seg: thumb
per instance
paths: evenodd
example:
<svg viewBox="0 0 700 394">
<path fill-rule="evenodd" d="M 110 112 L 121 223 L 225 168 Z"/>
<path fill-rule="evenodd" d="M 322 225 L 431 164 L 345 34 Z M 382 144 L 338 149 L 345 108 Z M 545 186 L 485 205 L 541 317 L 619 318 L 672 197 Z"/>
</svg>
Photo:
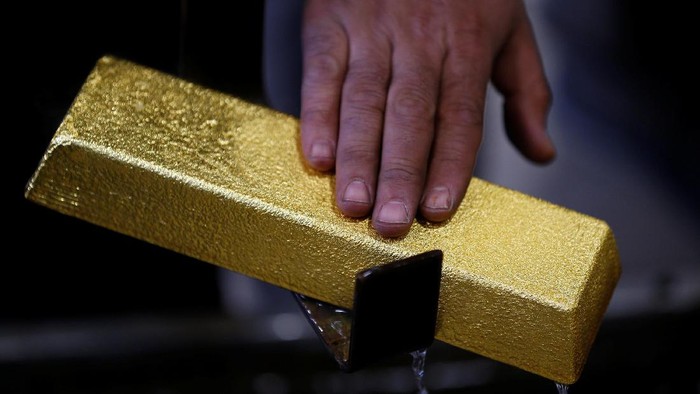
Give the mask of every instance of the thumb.
<svg viewBox="0 0 700 394">
<path fill-rule="evenodd" d="M 553 159 L 556 154 L 554 146 L 546 131 L 546 122 L 552 99 L 550 88 L 546 79 L 532 29 L 528 18 L 523 8 L 522 15 L 495 61 L 493 73 L 493 81 L 495 86 L 504 95 L 504 116 L 506 129 L 510 140 L 524 156 L 535 162 L 544 163 Z"/>
</svg>

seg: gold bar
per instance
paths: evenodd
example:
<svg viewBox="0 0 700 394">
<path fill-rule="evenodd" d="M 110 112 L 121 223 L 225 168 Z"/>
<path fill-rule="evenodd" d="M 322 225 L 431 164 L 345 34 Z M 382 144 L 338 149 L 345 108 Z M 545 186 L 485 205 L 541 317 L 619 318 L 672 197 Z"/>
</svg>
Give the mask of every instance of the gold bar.
<svg viewBox="0 0 700 394">
<path fill-rule="evenodd" d="M 351 307 L 355 272 L 437 248 L 444 252 L 443 273 L 436 338 L 454 345 L 564 383 L 573 383 L 579 376 L 621 271 L 613 234 L 605 222 L 474 178 L 466 198 L 452 220 L 440 226 L 415 221 L 408 236 L 397 240 L 381 239 L 371 228 L 369 221 L 344 218 L 334 206 L 334 177 L 308 170 L 303 164 L 298 145 L 298 120 L 123 60 L 107 57 L 98 62 L 59 128 L 26 191 L 27 198 L 58 211 L 339 306 Z"/>
</svg>

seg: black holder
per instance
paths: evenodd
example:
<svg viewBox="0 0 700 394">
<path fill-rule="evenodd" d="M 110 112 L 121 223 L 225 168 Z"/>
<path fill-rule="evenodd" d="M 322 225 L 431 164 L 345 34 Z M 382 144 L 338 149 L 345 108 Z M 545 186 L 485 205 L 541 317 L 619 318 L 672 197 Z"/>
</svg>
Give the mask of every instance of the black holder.
<svg viewBox="0 0 700 394">
<path fill-rule="evenodd" d="M 397 354 L 411 352 L 429 347 L 434 339 L 437 316 L 442 264 L 442 251 L 436 250 L 361 271 L 356 275 L 353 307 L 351 311 L 295 293 L 295 297 L 325 346 L 334 357 L 343 371 L 352 372 L 372 363 Z"/>
</svg>

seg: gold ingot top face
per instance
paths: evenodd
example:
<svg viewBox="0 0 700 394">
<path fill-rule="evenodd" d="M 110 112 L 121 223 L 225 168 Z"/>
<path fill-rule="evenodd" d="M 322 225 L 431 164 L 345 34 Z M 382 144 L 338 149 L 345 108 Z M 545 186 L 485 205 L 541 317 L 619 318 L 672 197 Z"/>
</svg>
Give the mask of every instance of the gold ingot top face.
<svg viewBox="0 0 700 394">
<path fill-rule="evenodd" d="M 620 272 L 615 240 L 608 226 L 603 221 L 473 178 L 466 198 L 450 222 L 438 225 L 415 221 L 408 235 L 400 239 L 383 239 L 372 230 L 369 219 L 356 220 L 343 217 L 334 205 L 334 177 L 312 171 L 304 165 L 298 143 L 299 126 L 296 119 L 125 61 L 107 57 L 98 62 L 57 132 L 27 190 L 27 197 L 53 209 L 339 306 L 351 307 L 355 272 L 377 265 L 437 248 L 444 252 L 442 285 L 436 338 L 564 383 L 577 381 Z"/>
</svg>

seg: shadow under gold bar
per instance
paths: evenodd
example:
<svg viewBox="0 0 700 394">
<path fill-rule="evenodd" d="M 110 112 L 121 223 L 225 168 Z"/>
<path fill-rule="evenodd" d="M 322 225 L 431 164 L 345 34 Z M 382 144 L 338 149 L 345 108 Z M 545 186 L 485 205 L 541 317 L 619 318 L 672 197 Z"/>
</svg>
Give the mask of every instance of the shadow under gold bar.
<svg viewBox="0 0 700 394">
<path fill-rule="evenodd" d="M 453 219 L 441 226 L 416 221 L 407 237 L 394 240 L 382 239 L 372 230 L 369 221 L 344 218 L 334 206 L 334 178 L 305 168 L 298 145 L 298 123 L 297 119 L 123 60 L 105 56 L 96 65 L 60 126 L 26 191 L 26 197 L 52 209 L 335 305 L 352 308 L 355 273 L 362 270 L 438 248 L 444 255 L 436 334 L 437 339 L 563 383 L 572 383 L 578 379 L 621 271 L 612 230 L 603 221 L 473 178 L 467 195 Z"/>
</svg>

